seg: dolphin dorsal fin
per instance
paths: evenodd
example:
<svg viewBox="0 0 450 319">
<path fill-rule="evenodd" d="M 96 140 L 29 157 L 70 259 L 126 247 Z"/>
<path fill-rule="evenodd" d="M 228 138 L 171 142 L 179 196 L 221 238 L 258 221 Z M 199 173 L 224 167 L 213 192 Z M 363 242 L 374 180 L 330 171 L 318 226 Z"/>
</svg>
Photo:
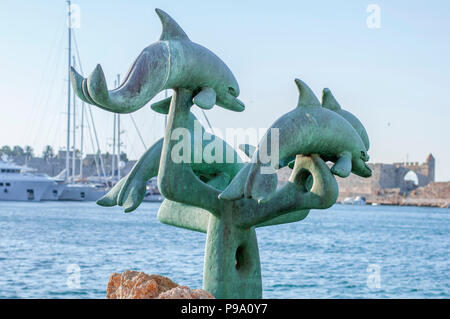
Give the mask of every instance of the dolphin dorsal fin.
<svg viewBox="0 0 450 319">
<path fill-rule="evenodd" d="M 304 82 L 299 79 L 295 79 L 295 82 L 298 88 L 299 92 L 299 98 L 297 107 L 314 106 L 320 107 L 321 105 L 319 101 L 311 89 Z"/>
<path fill-rule="evenodd" d="M 162 25 L 162 33 L 160 39 L 160 41 L 171 40 L 189 40 L 188 36 L 186 34 L 183 30 L 177 23 L 177 22 L 170 17 L 167 13 L 162 10 L 157 8 L 155 10 L 161 21 Z"/>
<path fill-rule="evenodd" d="M 333 111 L 336 111 L 341 109 L 341 107 L 340 105 L 335 98 L 332 93 L 328 88 L 324 88 L 323 90 L 322 99 L 322 105 L 323 107 Z"/>
</svg>

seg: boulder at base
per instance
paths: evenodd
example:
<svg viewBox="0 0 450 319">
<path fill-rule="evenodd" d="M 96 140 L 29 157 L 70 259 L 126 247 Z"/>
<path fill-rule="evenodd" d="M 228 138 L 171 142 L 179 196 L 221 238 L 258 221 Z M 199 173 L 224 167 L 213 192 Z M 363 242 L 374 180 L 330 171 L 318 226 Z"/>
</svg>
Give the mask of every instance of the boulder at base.
<svg viewBox="0 0 450 319">
<path fill-rule="evenodd" d="M 109 299 L 214 299 L 214 296 L 207 292 L 201 289 L 191 289 L 185 286 L 180 286 L 165 276 L 155 275 L 150 275 L 140 272 L 127 270 L 121 274 L 117 273 L 111 274 L 107 287 L 107 291 L 106 298 Z"/>
</svg>

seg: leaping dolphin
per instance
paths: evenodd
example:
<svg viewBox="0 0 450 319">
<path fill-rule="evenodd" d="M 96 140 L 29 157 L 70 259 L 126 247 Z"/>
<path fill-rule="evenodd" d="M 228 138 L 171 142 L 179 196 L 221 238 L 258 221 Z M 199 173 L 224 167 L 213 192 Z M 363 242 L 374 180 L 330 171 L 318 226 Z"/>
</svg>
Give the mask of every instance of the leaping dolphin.
<svg viewBox="0 0 450 319">
<path fill-rule="evenodd" d="M 243 111 L 246 106 L 236 97 L 240 94 L 239 86 L 233 74 L 223 61 L 208 49 L 191 41 L 179 25 L 166 13 L 159 9 L 155 10 L 161 21 L 163 30 L 160 39 L 143 50 L 132 65 L 122 84 L 118 88 L 108 91 L 105 76 L 99 64 L 86 80 L 71 67 L 71 80 L 74 91 L 81 100 L 112 112 L 119 113 L 131 113 L 141 108 L 163 89 L 184 88 L 194 91 L 193 103 L 204 109 L 209 109 L 216 105 L 235 111 Z"/>
<path fill-rule="evenodd" d="M 330 89 L 324 87 L 322 95 L 322 105 L 323 107 L 335 112 L 341 116 L 348 121 L 360 136 L 368 152 L 370 144 L 368 135 L 363 125 L 357 117 L 350 112 L 346 110 L 342 109 L 340 105 L 333 95 Z M 287 165 L 291 168 L 293 168 L 295 160 L 295 156 L 292 156 L 285 159 L 280 159 L 280 168 Z"/>
<path fill-rule="evenodd" d="M 261 167 L 268 167 L 277 168 L 278 163 L 262 163 L 260 159 L 261 150 L 270 150 L 272 128 L 277 128 L 280 142 L 279 151 L 279 159 L 285 159 L 300 154 L 306 155 L 317 154 L 326 161 L 336 162 L 330 170 L 335 174 L 342 177 L 346 177 L 352 172 L 363 177 L 371 177 L 371 171 L 366 163 L 369 159 L 366 147 L 359 134 L 348 121 L 338 114 L 323 107 L 310 88 L 301 80 L 295 79 L 300 94 L 297 107 L 274 122 L 268 130 L 253 155 L 247 174 L 243 172 L 237 176 L 220 196 L 220 198 L 231 200 L 244 196 L 263 202 L 269 199 L 271 194 L 275 192 L 277 185 L 276 173 L 270 174 L 261 173 Z M 246 174 L 246 178 L 242 175 Z"/>
</svg>

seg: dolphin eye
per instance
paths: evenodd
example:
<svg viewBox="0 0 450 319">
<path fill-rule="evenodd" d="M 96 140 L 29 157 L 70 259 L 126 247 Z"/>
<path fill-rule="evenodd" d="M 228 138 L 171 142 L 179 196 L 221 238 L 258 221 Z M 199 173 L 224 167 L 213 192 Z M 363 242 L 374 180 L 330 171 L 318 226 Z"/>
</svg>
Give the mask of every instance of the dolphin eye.
<svg viewBox="0 0 450 319">
<path fill-rule="evenodd" d="M 363 159 L 363 161 L 366 157 L 366 152 L 362 151 L 361 152 L 361 159 Z"/>
<path fill-rule="evenodd" d="M 229 87 L 228 90 L 231 95 L 236 96 L 236 92 L 234 88 L 233 87 Z"/>
</svg>

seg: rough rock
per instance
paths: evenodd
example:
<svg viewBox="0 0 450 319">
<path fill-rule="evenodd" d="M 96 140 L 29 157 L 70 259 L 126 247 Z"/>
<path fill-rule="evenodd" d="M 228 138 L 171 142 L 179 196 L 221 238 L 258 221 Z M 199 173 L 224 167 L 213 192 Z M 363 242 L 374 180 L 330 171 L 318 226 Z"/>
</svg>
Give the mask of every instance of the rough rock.
<svg viewBox="0 0 450 319">
<path fill-rule="evenodd" d="M 185 286 L 179 286 L 175 288 L 174 288 L 163 293 L 158 296 L 157 299 L 216 299 L 213 295 L 208 292 L 201 289 L 190 289 L 189 287 Z"/>
<path fill-rule="evenodd" d="M 191 289 L 185 286 L 180 286 L 165 276 L 157 275 L 150 275 L 140 272 L 127 270 L 121 274 L 117 273 L 111 274 L 107 287 L 107 291 L 106 298 L 109 299 L 213 299 L 214 297 L 209 293 L 200 289 Z"/>
</svg>

